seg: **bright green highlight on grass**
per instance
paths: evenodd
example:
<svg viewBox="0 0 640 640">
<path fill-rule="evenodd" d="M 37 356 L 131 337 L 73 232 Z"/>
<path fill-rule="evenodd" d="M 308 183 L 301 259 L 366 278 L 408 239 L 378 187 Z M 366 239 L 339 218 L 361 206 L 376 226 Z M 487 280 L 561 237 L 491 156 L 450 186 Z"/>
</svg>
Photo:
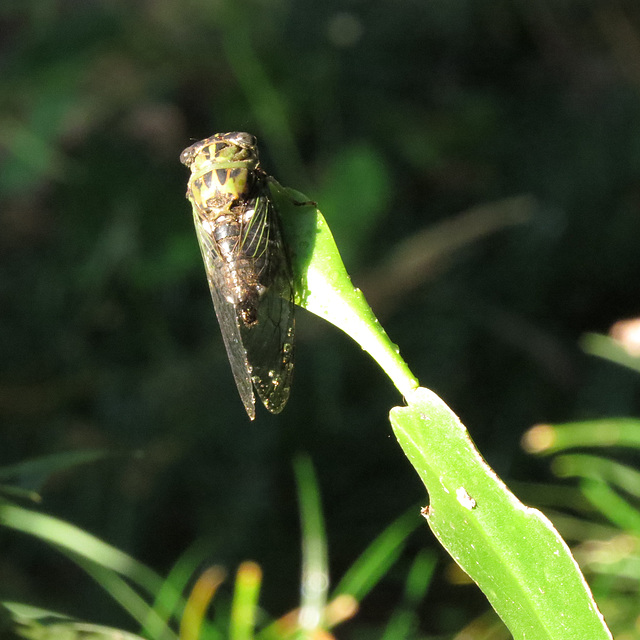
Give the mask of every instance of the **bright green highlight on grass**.
<svg viewBox="0 0 640 640">
<path fill-rule="evenodd" d="M 464 426 L 440 398 L 419 384 L 378 322 L 361 292 L 353 287 L 325 220 L 314 206 L 299 204 L 307 201 L 307 197 L 273 183 L 271 188 L 282 215 L 285 234 L 290 247 L 299 305 L 333 323 L 349 335 L 378 362 L 404 397 L 409 406 L 392 408 L 390 419 L 396 437 L 429 492 L 430 504 L 424 514 L 433 532 L 454 559 L 480 587 L 515 638 L 543 640 L 610 639 L 611 635 L 597 609 L 587 585 L 568 548 L 548 519 L 538 511 L 524 506 L 504 485 L 477 452 Z"/>
</svg>

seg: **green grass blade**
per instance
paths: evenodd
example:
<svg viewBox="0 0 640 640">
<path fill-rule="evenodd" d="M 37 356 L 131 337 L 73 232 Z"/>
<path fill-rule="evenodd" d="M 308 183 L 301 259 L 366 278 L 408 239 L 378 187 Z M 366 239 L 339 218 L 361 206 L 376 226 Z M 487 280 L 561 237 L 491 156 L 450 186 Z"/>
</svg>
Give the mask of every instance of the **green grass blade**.
<svg viewBox="0 0 640 640">
<path fill-rule="evenodd" d="M 584 454 L 566 454 L 553 459 L 553 471 L 559 478 L 578 477 L 605 481 L 610 485 L 617 486 L 632 496 L 640 497 L 640 471 L 627 465 L 602 457 Z"/>
<path fill-rule="evenodd" d="M 259 566 L 252 562 L 244 562 L 237 571 L 232 605 L 229 640 L 251 640 L 254 636 L 254 631 L 257 615 L 257 606 L 259 593 L 262 580 L 262 572 Z"/>
<path fill-rule="evenodd" d="M 31 620 L 39 622 L 46 620 L 71 620 L 72 618 L 66 614 L 63 614 L 46 609 L 12 601 L 1 601 L 0 605 L 3 615 L 7 612 L 13 620 Z"/>
<path fill-rule="evenodd" d="M 32 621 L 22 625 L 18 630 L 16 635 L 10 638 L 23 638 L 27 640 L 144 640 L 143 637 L 118 629 L 92 624 L 76 622 L 66 622 L 41 625 Z"/>
<path fill-rule="evenodd" d="M 29 534 L 114 572 L 122 575 L 152 594 L 156 594 L 162 585 L 162 579 L 153 571 L 123 552 L 92 535 L 73 525 L 53 517 L 6 503 L 0 503 L 0 525 Z"/>
<path fill-rule="evenodd" d="M 585 481 L 581 484 L 581 488 L 586 498 L 604 515 L 617 526 L 623 530 L 634 533 L 636 536 L 640 535 L 640 512 L 612 489 L 605 481 L 591 479 Z"/>
<path fill-rule="evenodd" d="M 417 509 L 412 509 L 393 522 L 370 544 L 345 574 L 335 590 L 332 597 L 345 594 L 352 595 L 359 603 L 370 592 L 395 562 L 400 554 L 407 538 L 421 522 L 416 516 Z"/>
<path fill-rule="evenodd" d="M 35 484 L 39 485 L 53 473 L 63 470 L 67 470 L 75 466 L 92 462 L 114 456 L 113 451 L 103 450 L 87 450 L 81 451 L 62 452 L 27 460 L 11 465 L 0 467 L 0 481 L 20 479 L 22 485 L 26 481 L 31 488 Z"/>
<path fill-rule="evenodd" d="M 587 353 L 610 361 L 635 371 L 640 372 L 640 357 L 630 354 L 628 350 L 616 339 L 600 334 L 588 333 L 583 336 L 580 342 L 582 349 Z"/>
<path fill-rule="evenodd" d="M 294 466 L 298 491 L 302 532 L 302 552 L 301 605 L 299 619 L 300 628 L 308 632 L 322 626 L 324 613 L 327 602 L 327 595 L 329 580 L 327 552 L 327 543 L 318 484 L 311 461 L 307 456 L 297 456 Z"/>
<path fill-rule="evenodd" d="M 10 613 L 16 636 L 30 640 L 139 640 L 140 636 L 118 629 L 76 621 L 65 615 L 15 602 L 3 602 L 1 607 Z M 103 588 L 136 620 L 140 623 L 154 616 L 154 612 L 144 600 L 121 578 L 113 572 L 64 550 L 60 550 L 88 573 Z M 153 634 L 148 636 L 157 640 L 177 640 L 177 636 L 158 618 L 155 624 L 149 624 Z"/>
<path fill-rule="evenodd" d="M 207 619 L 207 612 L 213 599 L 226 577 L 226 572 L 219 567 L 213 565 L 200 574 L 191 591 L 184 607 L 180 625 L 180 640 L 221 640 L 227 635 Z"/>
<path fill-rule="evenodd" d="M 86 559 L 78 554 L 62 550 L 107 592 L 142 627 L 144 626 L 148 631 L 149 636 L 157 640 L 177 640 L 177 636 L 167 625 L 165 620 L 161 618 L 142 596 L 138 593 L 122 578 L 112 570 Z"/>
<path fill-rule="evenodd" d="M 430 584 L 434 574 L 437 562 L 436 554 L 431 551 L 422 550 L 415 558 L 406 581 L 404 597 L 406 603 L 411 606 L 416 606 L 424 596 Z"/>
<path fill-rule="evenodd" d="M 425 516 L 434 534 L 457 562 L 480 587 L 515 638 L 543 640 L 612 639 L 570 551 L 548 520 L 539 511 L 526 507 L 515 498 L 482 459 L 455 414 L 434 393 L 420 388 L 410 399 L 410 406 L 393 408 L 389 417 L 398 440 L 429 492 L 430 504 Z"/>
<path fill-rule="evenodd" d="M 174 565 L 155 597 L 153 608 L 157 615 L 168 625 L 170 619 L 178 617 L 182 614 L 186 603 L 183 594 L 198 568 L 207 555 L 207 550 L 204 544 L 196 544 L 189 548 Z M 142 635 L 152 637 L 151 631 L 145 624 L 141 631 Z"/>
<path fill-rule="evenodd" d="M 35 491 L 18 487 L 12 485 L 0 484 L 0 493 L 1 499 L 3 498 L 9 501 L 20 501 L 36 503 L 40 503 L 42 499 L 40 494 Z"/>
<path fill-rule="evenodd" d="M 225 30 L 221 40 L 228 62 L 245 94 L 254 116 L 259 124 L 264 138 L 268 143 L 278 175 L 286 175 L 296 180 L 295 184 L 308 185 L 310 181 L 304 170 L 305 165 L 299 151 L 296 140 L 290 125 L 291 121 L 284 95 L 269 78 L 259 55 L 255 52 L 248 32 L 236 21 Z"/>
<path fill-rule="evenodd" d="M 547 424 L 533 426 L 523 437 L 523 445 L 528 452 L 540 455 L 545 455 L 571 448 L 596 447 L 604 448 L 619 447 L 640 448 L 640 419 L 632 418 L 607 418 L 607 419 L 551 425 Z"/>
<path fill-rule="evenodd" d="M 408 638 L 415 634 L 419 627 L 419 617 L 416 610 L 420 602 L 424 596 L 433 576 L 437 562 L 435 554 L 429 551 L 423 551 L 416 556 L 406 580 L 403 601 L 401 605 L 393 613 L 385 629 L 382 640 L 395 640 L 399 638 Z"/>
</svg>

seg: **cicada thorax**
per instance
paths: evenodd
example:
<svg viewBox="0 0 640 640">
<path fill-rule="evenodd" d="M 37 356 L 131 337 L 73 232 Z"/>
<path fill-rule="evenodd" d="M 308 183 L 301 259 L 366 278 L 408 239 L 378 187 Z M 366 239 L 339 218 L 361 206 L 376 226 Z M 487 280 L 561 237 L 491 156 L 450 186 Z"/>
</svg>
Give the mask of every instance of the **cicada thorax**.
<svg viewBox="0 0 640 640">
<path fill-rule="evenodd" d="M 263 178 L 259 172 L 233 167 L 234 168 L 212 170 L 194 178 L 190 186 L 192 198 L 202 203 L 200 208 L 203 226 L 208 232 L 213 241 L 214 253 L 213 259 L 221 273 L 222 292 L 225 299 L 236 307 L 245 326 L 251 327 L 258 322 L 258 305 L 272 283 L 274 270 L 272 245 L 276 238 L 271 227 L 273 221 L 264 206 L 265 200 L 261 194 L 265 186 Z"/>
<path fill-rule="evenodd" d="M 248 202 L 256 190 L 256 170 L 242 166 L 234 166 L 234 167 L 218 168 L 207 167 L 204 171 L 193 176 L 190 181 L 187 197 L 205 209 L 222 211 L 236 205 Z"/>
</svg>

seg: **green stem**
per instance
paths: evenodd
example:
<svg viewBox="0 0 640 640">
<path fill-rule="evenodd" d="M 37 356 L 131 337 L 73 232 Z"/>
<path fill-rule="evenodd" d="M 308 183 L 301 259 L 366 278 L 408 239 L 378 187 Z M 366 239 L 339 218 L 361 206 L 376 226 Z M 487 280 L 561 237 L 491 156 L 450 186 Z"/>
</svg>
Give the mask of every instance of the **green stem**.
<svg viewBox="0 0 640 640">
<path fill-rule="evenodd" d="M 313 206 L 298 206 L 309 202 L 305 196 L 292 190 L 284 188 L 272 180 L 271 189 L 282 217 L 296 280 L 297 304 L 332 323 L 349 335 L 378 362 L 404 397 L 408 398 L 420 384 L 400 355 L 398 347 L 391 341 L 372 311 L 361 291 L 354 287 L 343 263 L 330 230 L 320 211 Z"/>
</svg>

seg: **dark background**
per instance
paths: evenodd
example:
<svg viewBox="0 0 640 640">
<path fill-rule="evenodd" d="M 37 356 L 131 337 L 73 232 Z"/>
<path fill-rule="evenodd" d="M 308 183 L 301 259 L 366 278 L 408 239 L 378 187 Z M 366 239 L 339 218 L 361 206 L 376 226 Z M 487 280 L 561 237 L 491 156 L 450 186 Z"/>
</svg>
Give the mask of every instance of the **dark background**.
<svg viewBox="0 0 640 640">
<path fill-rule="evenodd" d="M 638 384 L 632 374 L 580 352 L 578 339 L 640 311 L 640 10 L 636 2 L 476 1 L 145 0 L 21 0 L 0 5 L 0 464 L 58 452 L 104 447 L 114 453 L 106 460 L 54 476 L 42 488 L 42 510 L 73 522 L 165 573 L 194 541 L 204 537 L 213 561 L 231 569 L 248 557 L 260 563 L 266 575 L 261 602 L 275 616 L 297 605 L 300 539 L 292 460 L 297 452 L 308 452 L 316 467 L 323 499 L 334 582 L 383 528 L 408 508 L 428 502 L 424 489 L 391 434 L 386 413 L 402 400 L 374 362 L 351 340 L 304 311 L 298 313 L 297 363 L 292 397 L 284 413 L 273 417 L 260 407 L 255 424 L 248 421 L 236 391 L 213 312 L 185 192 L 188 172 L 177 160 L 184 147 L 215 132 L 247 130 L 259 137 L 265 170 L 320 203 L 349 269 L 422 385 L 432 388 L 460 415 L 486 459 L 506 481 L 546 479 L 546 462 L 533 461 L 520 450 L 521 433 L 534 424 L 638 413 Z M 27 601 L 101 623 L 130 625 L 113 603 L 74 566 L 43 544 L 0 530 L 0 587 L 2 597 Z M 424 630 L 455 631 L 486 606 L 474 587 L 450 587 L 441 570 L 423 611 Z M 382 624 L 400 597 L 406 564 L 418 549 L 437 546 L 425 524 L 411 539 L 400 563 L 361 607 L 360 624 Z M 384 276 L 412 252 L 426 256 L 411 286 Z M 483 218 L 517 196 L 496 224 Z M 429 229 L 434 232 L 416 246 L 402 244 Z M 472 209 L 461 225 L 434 231 Z"/>
</svg>

